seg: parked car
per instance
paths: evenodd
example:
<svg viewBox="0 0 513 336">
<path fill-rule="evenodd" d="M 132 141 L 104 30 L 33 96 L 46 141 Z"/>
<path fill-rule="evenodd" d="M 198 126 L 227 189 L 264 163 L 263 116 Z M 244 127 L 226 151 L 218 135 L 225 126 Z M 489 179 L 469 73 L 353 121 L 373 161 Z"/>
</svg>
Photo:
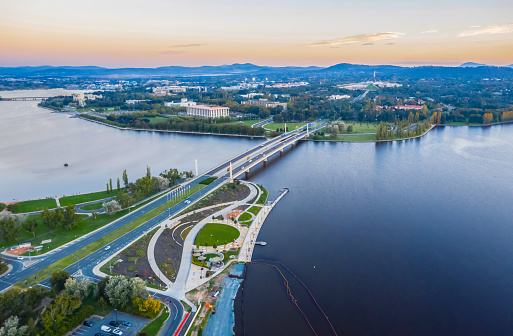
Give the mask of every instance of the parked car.
<svg viewBox="0 0 513 336">
<path fill-rule="evenodd" d="M 123 333 L 120 329 L 116 329 L 111 332 L 116 335 L 121 336 Z"/>
<path fill-rule="evenodd" d="M 106 246 L 105 249 L 106 251 L 110 249 L 111 247 L 110 246 Z"/>
<path fill-rule="evenodd" d="M 104 325 L 101 327 L 101 331 L 105 332 L 109 332 L 108 333 L 112 331 L 112 328 L 108 326 Z"/>
<path fill-rule="evenodd" d="M 119 322 L 115 321 L 111 321 L 110 320 L 109 325 L 116 327 L 119 327 L 120 323 L 119 325 Z"/>
<path fill-rule="evenodd" d="M 83 322 L 83 325 L 89 327 L 91 327 L 95 324 L 91 321 L 87 321 L 87 320 Z"/>
<path fill-rule="evenodd" d="M 130 327 L 132 326 L 132 323 L 128 321 L 123 321 L 122 324 L 123 326 Z"/>
</svg>

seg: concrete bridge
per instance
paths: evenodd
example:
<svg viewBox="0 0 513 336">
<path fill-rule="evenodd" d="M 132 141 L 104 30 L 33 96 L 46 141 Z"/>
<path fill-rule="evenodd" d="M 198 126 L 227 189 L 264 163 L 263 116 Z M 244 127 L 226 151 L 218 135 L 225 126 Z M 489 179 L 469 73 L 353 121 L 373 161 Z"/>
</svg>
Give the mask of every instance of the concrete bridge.
<svg viewBox="0 0 513 336">
<path fill-rule="evenodd" d="M 319 123 L 320 119 L 291 132 L 286 133 L 260 144 L 212 169 L 205 174 L 212 176 L 225 176 L 229 174 L 231 179 L 235 179 L 244 173 L 248 174 L 250 169 L 262 162 L 267 163 L 269 157 L 279 152 L 283 153 L 284 149 L 289 146 L 295 146 L 299 140 L 307 138 L 310 133 L 319 129 L 325 126 L 327 122 Z"/>
<path fill-rule="evenodd" d="M 0 101 L 32 101 L 43 100 L 47 98 L 48 97 L 14 97 L 10 98 L 2 97 L 0 95 Z"/>
</svg>

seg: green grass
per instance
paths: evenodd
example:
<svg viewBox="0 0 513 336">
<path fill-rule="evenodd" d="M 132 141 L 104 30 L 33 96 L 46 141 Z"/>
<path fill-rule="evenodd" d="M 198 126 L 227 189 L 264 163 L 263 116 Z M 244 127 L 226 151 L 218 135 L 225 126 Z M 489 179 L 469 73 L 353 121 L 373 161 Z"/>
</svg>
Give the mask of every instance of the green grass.
<svg viewBox="0 0 513 336">
<path fill-rule="evenodd" d="M 133 221 L 103 237 L 74 253 L 61 259 L 21 281 L 17 284 L 24 284 L 25 280 L 27 280 L 27 286 L 34 285 L 44 279 L 51 277 L 52 274 L 57 271 L 65 268 L 115 240 L 127 233 L 133 230 L 164 211 L 168 208 L 183 200 L 186 197 L 184 195 L 175 198 L 144 214 Z M 191 192 L 194 193 L 200 190 L 205 186 L 197 185 L 191 188 Z M 118 213 L 115 216 L 124 212 L 126 213 L 127 209 Z"/>
<path fill-rule="evenodd" d="M 237 121 L 233 121 L 225 124 L 233 124 L 238 125 L 236 124 L 241 124 L 245 126 L 252 126 L 252 125 L 257 123 L 263 121 L 263 119 L 254 119 L 256 120 L 251 120 Z"/>
<path fill-rule="evenodd" d="M 369 123 L 362 123 L 354 122 L 344 121 L 345 125 L 345 130 L 341 133 L 346 134 L 369 133 L 376 133 L 377 128 L 377 124 Z M 349 125 L 353 126 L 353 130 L 351 133 L 347 133 L 347 129 Z"/>
<path fill-rule="evenodd" d="M 250 220 L 252 218 L 251 214 L 247 213 L 249 212 L 245 212 L 239 216 L 238 219 L 239 222 L 244 222 Z"/>
<path fill-rule="evenodd" d="M 152 321 L 143 328 L 138 334 L 139 335 L 143 334 L 144 333 L 148 336 L 157 336 L 160 330 L 168 318 L 170 314 L 166 307 L 164 305 L 164 310 L 161 315 Z"/>
<path fill-rule="evenodd" d="M 238 257 L 239 251 L 226 251 L 228 252 L 223 252 L 224 258 L 223 257 L 223 262 L 226 266 L 226 264 L 231 258 L 229 257 L 233 255 Z"/>
<path fill-rule="evenodd" d="M 98 202 L 100 203 L 95 203 L 87 205 L 81 207 L 82 210 L 98 210 L 102 208 L 103 206 L 103 202 Z"/>
<path fill-rule="evenodd" d="M 195 245 L 200 246 L 213 246 L 214 244 L 219 245 L 224 245 L 231 242 L 239 237 L 240 233 L 237 229 L 231 226 L 223 224 L 212 223 L 208 223 L 199 231 L 195 239 Z"/>
<path fill-rule="evenodd" d="M 208 185 L 215 181 L 218 178 L 216 177 L 210 177 L 205 179 L 200 182 L 199 183 L 199 184 Z"/>
<path fill-rule="evenodd" d="M 0 212 L 4 210 L 6 206 L 4 203 L 0 203 Z"/>
<path fill-rule="evenodd" d="M 59 198 L 60 205 L 62 206 L 73 205 L 91 201 L 94 201 L 111 197 L 115 196 L 118 192 L 118 190 L 114 189 L 111 194 L 104 191 L 97 192 L 75 195 L 71 196 L 67 196 Z"/>
<path fill-rule="evenodd" d="M 104 300 L 106 301 L 105 308 L 102 309 L 102 308 L 98 302 L 98 299 L 94 298 L 91 296 L 88 297 L 83 300 L 82 304 L 85 305 L 89 305 L 93 306 L 94 310 L 94 314 L 97 315 L 104 317 L 110 313 L 114 308 L 113 306 L 109 304 L 108 300 Z"/>
<path fill-rule="evenodd" d="M 276 131 L 278 128 L 285 129 L 285 123 L 271 123 L 264 126 L 265 129 Z M 295 130 L 297 125 L 298 128 L 303 126 L 307 124 L 305 123 L 286 123 L 287 125 L 288 130 L 291 131 Z"/>
<path fill-rule="evenodd" d="M 57 204 L 55 199 L 51 198 L 47 199 L 43 199 L 26 201 L 19 202 L 11 205 L 9 207 L 12 213 L 23 213 L 41 211 L 45 208 L 52 209 L 57 208 Z"/>
<path fill-rule="evenodd" d="M 206 258 L 207 262 L 208 261 L 212 258 L 218 257 L 218 255 L 213 253 L 209 253 L 207 254 L 202 255 Z"/>
<path fill-rule="evenodd" d="M 191 312 L 192 310 L 192 308 L 184 301 L 180 300 L 181 303 L 185 311 L 186 310 L 187 312 Z"/>
<path fill-rule="evenodd" d="M 156 124 L 160 122 L 165 122 L 170 119 L 169 118 L 163 117 L 147 117 L 145 118 L 149 119 L 151 124 Z"/>
<path fill-rule="evenodd" d="M 8 265 L 6 264 L 1 264 L 0 269 L 0 275 L 4 273 L 8 270 Z"/>
<path fill-rule="evenodd" d="M 246 211 L 250 212 L 256 216 L 260 211 L 263 208 L 256 206 L 252 206 L 251 208 Z"/>
<path fill-rule="evenodd" d="M 267 200 L 268 196 L 268 192 L 263 186 L 259 185 L 260 189 L 261 189 L 262 193 L 259 198 L 257 202 L 259 204 L 265 204 L 265 203 Z"/>
</svg>

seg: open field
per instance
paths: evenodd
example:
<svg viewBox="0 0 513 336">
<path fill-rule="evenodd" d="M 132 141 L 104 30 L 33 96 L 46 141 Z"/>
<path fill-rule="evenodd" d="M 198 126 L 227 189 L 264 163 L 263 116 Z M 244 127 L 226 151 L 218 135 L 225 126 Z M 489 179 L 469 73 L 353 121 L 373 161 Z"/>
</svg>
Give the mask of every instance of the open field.
<svg viewBox="0 0 513 336">
<path fill-rule="evenodd" d="M 100 203 L 95 203 L 86 205 L 81 207 L 82 210 L 98 210 L 102 208 L 103 206 L 103 202 L 98 202 Z"/>
<path fill-rule="evenodd" d="M 377 124 L 369 123 L 364 123 L 352 122 L 344 121 L 345 125 L 345 130 L 341 133 L 344 134 L 365 133 L 376 133 L 377 128 Z M 353 126 L 353 131 L 350 133 L 347 132 L 347 128 L 349 125 Z"/>
<path fill-rule="evenodd" d="M 249 210 L 248 208 L 248 212 L 249 212 L 255 215 L 255 216 L 259 213 L 262 208 L 257 206 L 252 206 Z"/>
<path fill-rule="evenodd" d="M 24 213 L 40 211 L 44 210 L 44 208 L 52 209 L 57 208 L 57 204 L 55 199 L 50 198 L 48 199 L 44 199 L 25 201 L 20 202 L 13 204 L 9 207 L 12 213 Z"/>
<path fill-rule="evenodd" d="M 117 195 L 118 191 L 117 189 L 113 189 L 112 193 L 107 193 L 106 191 L 102 191 L 77 195 L 61 197 L 59 200 L 61 206 L 73 205 L 82 203 L 87 202 L 103 199 L 115 196 Z M 113 181 L 113 185 L 117 182 Z"/>
<path fill-rule="evenodd" d="M 260 190 L 261 188 L 262 193 L 259 198 L 257 202 L 259 204 L 264 204 L 267 200 L 268 196 L 268 192 L 263 186 L 259 185 Z"/>
<path fill-rule="evenodd" d="M 207 246 L 220 245 L 224 245 L 231 242 L 239 237 L 240 233 L 237 229 L 231 226 L 223 224 L 212 223 L 208 223 L 199 231 L 195 239 L 195 245 Z"/>
<path fill-rule="evenodd" d="M 169 120 L 169 118 L 164 117 L 160 117 L 161 116 L 157 117 L 147 117 L 145 118 L 149 119 L 151 124 L 156 124 L 160 122 L 165 122 Z"/>
</svg>

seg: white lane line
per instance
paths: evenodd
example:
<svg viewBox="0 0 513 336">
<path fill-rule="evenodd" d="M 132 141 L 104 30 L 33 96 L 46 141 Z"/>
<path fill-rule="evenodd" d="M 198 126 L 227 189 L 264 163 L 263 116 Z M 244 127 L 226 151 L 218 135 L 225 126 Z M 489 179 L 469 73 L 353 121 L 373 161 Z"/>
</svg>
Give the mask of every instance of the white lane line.
<svg viewBox="0 0 513 336">
<path fill-rule="evenodd" d="M 176 313 L 174 319 L 175 320 L 176 320 L 178 312 L 178 309 L 174 302 L 173 301 L 173 305 L 176 309 Z"/>
</svg>

